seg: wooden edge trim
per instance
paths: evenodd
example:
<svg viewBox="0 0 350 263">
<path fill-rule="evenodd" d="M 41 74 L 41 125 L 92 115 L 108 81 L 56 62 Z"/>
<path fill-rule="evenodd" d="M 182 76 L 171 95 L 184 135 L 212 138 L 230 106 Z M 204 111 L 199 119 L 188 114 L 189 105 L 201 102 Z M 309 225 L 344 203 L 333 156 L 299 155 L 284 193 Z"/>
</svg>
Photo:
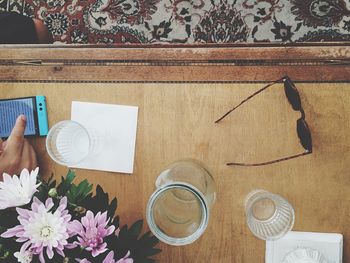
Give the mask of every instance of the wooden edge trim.
<svg viewBox="0 0 350 263">
<path fill-rule="evenodd" d="M 286 60 L 291 61 L 302 60 L 313 60 L 317 61 L 324 60 L 350 60 L 350 46 L 339 45 L 339 46 L 322 45 L 320 46 L 247 46 L 215 47 L 198 47 L 194 48 L 182 47 L 160 47 L 156 48 L 152 47 L 132 47 L 122 48 L 118 47 L 110 48 L 100 48 L 94 47 L 90 48 L 84 47 L 56 47 L 54 48 L 45 46 L 41 47 L 24 47 L 2 46 L 0 54 L 0 61 L 12 60 L 73 60 L 77 59 L 86 61 L 99 60 L 143 61 L 218 61 L 247 60 Z"/>
<path fill-rule="evenodd" d="M 256 66 L 199 66 L 139 66 L 136 65 L 132 66 L 113 66 L 109 67 L 97 66 L 0 66 L 0 82 L 101 82 L 199 82 L 203 83 L 210 82 L 268 82 L 276 80 L 287 74 L 296 82 L 350 82 L 350 67 L 336 66 L 270 66 L 266 67 Z"/>
</svg>

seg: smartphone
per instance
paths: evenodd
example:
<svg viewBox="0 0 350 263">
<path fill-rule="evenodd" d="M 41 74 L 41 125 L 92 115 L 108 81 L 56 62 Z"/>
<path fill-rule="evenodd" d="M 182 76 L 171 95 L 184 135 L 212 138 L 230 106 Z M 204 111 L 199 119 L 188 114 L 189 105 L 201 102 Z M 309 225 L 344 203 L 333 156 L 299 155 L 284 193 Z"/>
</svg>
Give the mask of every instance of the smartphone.
<svg viewBox="0 0 350 263">
<path fill-rule="evenodd" d="M 48 125 L 46 105 L 46 101 L 45 96 L 34 96 L 32 97 L 28 97 L 8 99 L 0 99 L 0 137 L 7 138 L 10 134 L 15 124 L 16 120 L 19 115 L 24 114 L 27 120 L 24 136 L 43 136 L 47 135 L 48 131 Z"/>
</svg>

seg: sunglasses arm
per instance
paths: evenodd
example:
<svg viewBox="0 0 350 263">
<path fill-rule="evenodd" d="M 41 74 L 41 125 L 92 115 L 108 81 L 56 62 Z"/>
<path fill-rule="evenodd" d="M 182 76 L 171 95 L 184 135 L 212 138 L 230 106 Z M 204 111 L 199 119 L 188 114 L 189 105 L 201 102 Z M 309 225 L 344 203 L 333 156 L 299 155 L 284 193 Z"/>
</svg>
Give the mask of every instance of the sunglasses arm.
<svg viewBox="0 0 350 263">
<path fill-rule="evenodd" d="M 229 166 L 262 166 L 271 164 L 275 163 L 292 159 L 302 156 L 307 155 L 312 153 L 312 151 L 306 151 L 306 152 L 291 156 L 283 158 L 270 161 L 266 162 L 258 163 L 238 163 L 232 162 L 226 164 Z"/>
<path fill-rule="evenodd" d="M 268 84 L 251 95 L 249 96 L 238 104 L 239 105 L 234 106 L 232 109 L 227 112 L 221 117 L 214 122 L 217 123 L 221 121 L 223 119 L 233 111 L 239 107 L 250 99 L 252 98 L 263 91 L 271 86 L 284 80 L 284 78 L 283 78 L 276 81 L 272 82 Z"/>
</svg>

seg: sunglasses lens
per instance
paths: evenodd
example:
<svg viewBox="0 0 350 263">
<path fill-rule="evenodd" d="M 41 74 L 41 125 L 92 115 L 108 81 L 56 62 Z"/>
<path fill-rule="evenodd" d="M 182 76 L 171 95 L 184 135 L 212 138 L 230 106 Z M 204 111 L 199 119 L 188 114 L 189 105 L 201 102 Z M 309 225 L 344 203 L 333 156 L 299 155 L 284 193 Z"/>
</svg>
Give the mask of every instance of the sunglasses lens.
<svg viewBox="0 0 350 263">
<path fill-rule="evenodd" d="M 301 102 L 298 90 L 296 88 L 292 80 L 287 76 L 285 76 L 284 81 L 284 87 L 285 93 L 287 97 L 289 102 L 294 110 L 298 111 L 301 110 Z"/>
<path fill-rule="evenodd" d="M 312 152 L 312 142 L 311 133 L 309 128 L 307 124 L 304 119 L 301 118 L 297 120 L 297 133 L 301 143 L 304 149 L 310 152 Z"/>
</svg>

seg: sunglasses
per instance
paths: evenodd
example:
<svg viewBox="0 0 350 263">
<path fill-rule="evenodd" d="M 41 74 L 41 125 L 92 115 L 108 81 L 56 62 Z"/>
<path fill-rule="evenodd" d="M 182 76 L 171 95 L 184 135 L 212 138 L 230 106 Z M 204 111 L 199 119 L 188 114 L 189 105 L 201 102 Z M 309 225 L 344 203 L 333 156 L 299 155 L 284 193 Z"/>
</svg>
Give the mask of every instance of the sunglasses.
<svg viewBox="0 0 350 263">
<path fill-rule="evenodd" d="M 227 165 L 246 166 L 261 166 L 275 163 L 295 158 L 306 155 L 312 153 L 312 142 L 311 133 L 308 125 L 305 120 L 305 113 L 302 107 L 299 93 L 295 86 L 293 82 L 288 76 L 284 76 L 284 77 L 278 80 L 272 82 L 268 84 L 251 95 L 249 96 L 234 107 L 217 120 L 214 123 L 218 123 L 222 120 L 228 115 L 243 104 L 249 100 L 263 91 L 277 83 L 284 83 L 284 88 L 285 94 L 290 104 L 295 111 L 299 111 L 302 117 L 297 120 L 297 134 L 299 139 L 302 146 L 305 150 L 305 152 L 298 154 L 278 159 L 265 162 L 257 163 L 241 163 L 233 162 L 227 163 Z"/>
</svg>

